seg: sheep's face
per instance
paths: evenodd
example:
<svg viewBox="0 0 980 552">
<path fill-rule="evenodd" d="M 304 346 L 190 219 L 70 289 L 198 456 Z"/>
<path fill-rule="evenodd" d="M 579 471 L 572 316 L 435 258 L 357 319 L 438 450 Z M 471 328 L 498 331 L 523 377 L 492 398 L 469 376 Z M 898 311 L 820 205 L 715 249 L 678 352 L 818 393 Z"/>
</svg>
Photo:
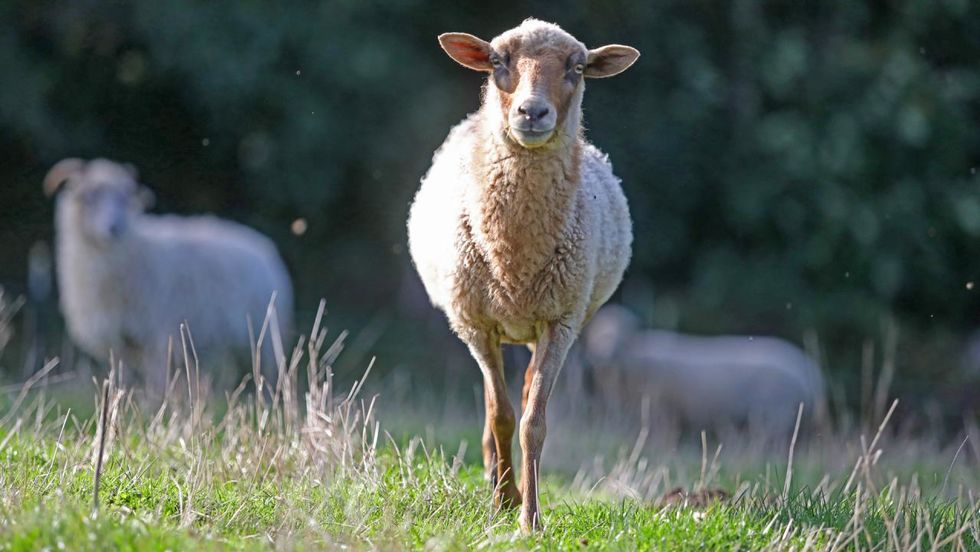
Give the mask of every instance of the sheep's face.
<svg viewBox="0 0 980 552">
<path fill-rule="evenodd" d="M 138 183 L 135 168 L 100 159 L 89 162 L 68 158 L 51 169 L 45 181 L 45 191 L 52 195 L 60 190 L 59 208 L 67 209 L 82 237 L 94 245 L 107 246 L 123 238 L 133 216 L 143 212 L 152 200 L 152 193 Z"/>
<path fill-rule="evenodd" d="M 579 126 L 581 100 L 584 89 L 583 77 L 605 77 L 614 75 L 628 68 L 640 54 L 629 46 L 613 45 L 591 50 L 556 25 L 531 19 L 502 34 L 489 43 L 466 33 L 447 33 L 439 37 L 441 46 L 456 61 L 469 68 L 491 73 L 484 105 L 504 138 L 524 148 L 534 148 L 546 145 L 562 130 L 567 135 L 576 133 Z"/>
</svg>

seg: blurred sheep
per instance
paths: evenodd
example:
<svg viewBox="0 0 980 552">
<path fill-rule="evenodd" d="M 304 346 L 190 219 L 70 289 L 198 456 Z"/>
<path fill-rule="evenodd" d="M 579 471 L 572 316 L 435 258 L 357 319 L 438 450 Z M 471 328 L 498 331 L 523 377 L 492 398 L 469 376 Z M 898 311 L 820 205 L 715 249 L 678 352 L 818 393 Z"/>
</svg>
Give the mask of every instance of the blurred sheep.
<svg viewBox="0 0 980 552">
<path fill-rule="evenodd" d="M 138 182 L 135 168 L 106 160 L 66 159 L 56 164 L 44 179 L 44 191 L 49 197 L 57 195 L 56 216 L 56 264 L 61 305 L 71 339 L 85 352 L 103 361 L 113 352 L 128 369 L 138 369 L 153 393 L 160 394 L 165 386 L 168 343 L 170 336 L 180 348 L 180 323 L 187 322 L 196 348 L 204 354 L 249 348 L 249 320 L 256 335 L 264 321 L 273 293 L 276 307 L 269 320 L 286 333 L 291 322 L 292 288 L 288 273 L 273 243 L 260 233 L 239 224 L 210 216 L 160 216 L 143 213 L 152 201 L 152 193 Z M 265 370 L 274 369 L 270 355 L 264 355 Z"/>
<path fill-rule="evenodd" d="M 24 312 L 24 329 L 25 357 L 22 373 L 25 378 L 35 373 L 44 363 L 49 330 L 49 319 L 53 313 L 48 312 L 52 296 L 53 284 L 53 260 L 50 246 L 44 241 L 37 241 L 31 247 L 28 254 L 26 287 L 27 291 Z"/>
<path fill-rule="evenodd" d="M 3 287 L 0 287 L 0 357 L 2 355 L 13 335 L 12 319 L 17 312 L 22 302 L 19 298 L 11 301 L 5 292 Z"/>
<path fill-rule="evenodd" d="M 824 383 L 818 367 L 801 349 L 784 340 L 771 337 L 728 336 L 707 337 L 641 328 L 638 318 L 622 306 L 608 305 L 599 311 L 585 330 L 583 344 L 586 360 L 592 367 L 597 394 L 609 405 L 619 404 L 626 414 L 636 414 L 648 403 L 652 412 L 665 416 L 693 430 L 744 427 L 776 434 L 793 430 L 799 404 L 803 402 L 807 419 L 822 412 Z"/>
</svg>

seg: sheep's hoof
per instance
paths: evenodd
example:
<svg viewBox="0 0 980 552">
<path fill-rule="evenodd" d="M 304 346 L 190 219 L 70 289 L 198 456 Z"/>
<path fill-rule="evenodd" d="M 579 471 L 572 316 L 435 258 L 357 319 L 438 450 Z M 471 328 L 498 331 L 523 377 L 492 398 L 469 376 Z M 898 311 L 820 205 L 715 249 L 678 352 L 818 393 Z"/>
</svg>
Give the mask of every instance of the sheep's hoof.
<svg viewBox="0 0 980 552">
<path fill-rule="evenodd" d="M 536 511 L 532 513 L 528 510 L 522 509 L 519 519 L 521 531 L 524 535 L 529 535 L 536 532 L 542 531 L 544 527 L 540 519 L 540 514 Z"/>
<path fill-rule="evenodd" d="M 504 509 L 512 509 L 521 505 L 522 499 L 520 492 L 515 487 L 515 485 L 506 483 L 501 486 L 495 487 L 494 494 L 494 503 L 497 508 Z"/>
</svg>

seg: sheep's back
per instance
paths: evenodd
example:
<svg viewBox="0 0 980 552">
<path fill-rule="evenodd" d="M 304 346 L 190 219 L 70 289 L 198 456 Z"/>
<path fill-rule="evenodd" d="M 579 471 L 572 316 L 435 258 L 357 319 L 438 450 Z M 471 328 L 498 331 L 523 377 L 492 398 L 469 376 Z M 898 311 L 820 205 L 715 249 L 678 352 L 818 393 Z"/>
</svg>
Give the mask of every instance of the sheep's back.
<svg viewBox="0 0 980 552">
<path fill-rule="evenodd" d="M 291 322 L 293 295 L 289 276 L 273 243 L 267 237 L 245 226 L 211 216 L 188 217 L 168 216 L 145 216 L 138 228 L 139 236 L 155 273 L 146 275 L 155 284 L 149 287 L 156 292 L 154 307 L 165 323 L 174 328 L 186 319 L 196 340 L 201 345 L 220 344 L 233 339 L 237 345 L 247 344 L 249 318 L 257 332 L 264 319 L 273 291 L 277 296 L 277 311 L 280 322 L 287 330 Z"/>
<path fill-rule="evenodd" d="M 457 258 L 459 226 L 462 217 L 464 180 L 472 178 L 470 166 L 474 144 L 476 114 L 473 114 L 452 129 L 444 142 L 434 154 L 431 167 L 422 180 L 421 185 L 412 203 L 408 223 L 408 236 L 410 253 L 431 302 L 438 308 L 446 310 L 451 302 L 450 292 L 453 287 L 453 274 L 458 262 Z"/>
<path fill-rule="evenodd" d="M 608 156 L 590 144 L 583 144 L 580 195 L 580 203 L 583 207 L 586 226 L 585 232 L 595 240 L 595 283 L 587 315 L 589 317 L 608 300 L 618 286 L 630 261 L 632 242 L 632 225 L 627 202 L 618 177 L 614 176 Z"/>
<path fill-rule="evenodd" d="M 822 394 L 822 384 L 815 363 L 795 346 L 776 338 L 751 338 L 744 336 L 701 337 L 662 331 L 644 331 L 633 337 L 621 355 L 619 363 L 626 388 L 659 397 L 661 404 L 690 422 L 703 426 L 715 425 L 722 422 L 744 422 L 762 420 L 772 427 L 792 427 L 797 407 L 801 401 L 811 408 Z"/>
</svg>

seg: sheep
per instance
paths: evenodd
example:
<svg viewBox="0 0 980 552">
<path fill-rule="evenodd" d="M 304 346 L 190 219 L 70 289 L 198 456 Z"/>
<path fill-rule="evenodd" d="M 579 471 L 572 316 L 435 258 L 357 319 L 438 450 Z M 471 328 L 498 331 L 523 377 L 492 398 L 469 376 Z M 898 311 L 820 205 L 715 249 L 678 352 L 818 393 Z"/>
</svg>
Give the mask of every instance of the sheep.
<svg viewBox="0 0 980 552">
<path fill-rule="evenodd" d="M 271 309 L 269 320 L 286 333 L 291 323 L 292 289 L 289 275 L 274 245 L 268 238 L 245 226 L 209 215 L 189 217 L 146 214 L 153 193 L 139 183 L 135 168 L 103 159 L 87 161 L 70 157 L 52 166 L 42 185 L 47 197 L 55 197 L 56 267 L 61 307 L 70 337 L 85 353 L 104 361 L 113 353 L 128 368 L 141 370 L 150 395 L 165 393 L 168 344 L 172 335 L 180 346 L 180 325 L 186 322 L 195 345 L 202 353 L 222 353 L 250 346 L 250 322 L 255 335 L 264 321 L 274 293 L 276 309 Z M 270 356 L 265 355 L 266 374 L 269 368 Z"/>
<path fill-rule="evenodd" d="M 12 322 L 14 317 L 23 303 L 23 299 L 17 299 L 13 301 L 8 300 L 4 288 L 0 285 L 0 357 L 1 359 L 7 345 L 13 337 L 13 326 Z"/>
<path fill-rule="evenodd" d="M 408 224 L 410 254 L 432 304 L 446 314 L 451 328 L 467 346 L 483 373 L 486 417 L 483 439 L 483 462 L 494 487 L 494 503 L 502 507 L 521 506 L 520 525 L 525 533 L 541 527 L 536 485 L 545 435 L 545 406 L 569 349 L 584 324 L 618 287 L 631 255 L 632 231 L 627 202 L 607 157 L 584 139 L 582 125 L 583 77 L 606 78 L 626 70 L 640 54 L 630 46 L 612 45 L 590 50 L 555 24 L 530 19 L 488 42 L 463 32 L 439 35 L 439 43 L 450 57 L 467 68 L 489 73 L 480 109 L 455 126 L 436 153 L 412 204 Z M 506 392 L 500 344 L 527 344 L 533 355 L 525 374 L 519 438 L 522 451 L 521 490 L 517 489 L 510 453 L 516 418 Z"/>
<path fill-rule="evenodd" d="M 597 313 L 584 332 L 582 341 L 587 362 L 591 365 L 599 397 L 627 414 L 636 414 L 646 400 L 652 409 L 694 430 L 746 427 L 763 435 L 782 436 L 793 429 L 799 404 L 803 403 L 811 419 L 822 414 L 824 383 L 817 364 L 795 345 L 778 338 L 757 336 L 695 336 L 666 331 L 642 329 L 637 317 L 620 305 L 607 305 Z"/>
</svg>

